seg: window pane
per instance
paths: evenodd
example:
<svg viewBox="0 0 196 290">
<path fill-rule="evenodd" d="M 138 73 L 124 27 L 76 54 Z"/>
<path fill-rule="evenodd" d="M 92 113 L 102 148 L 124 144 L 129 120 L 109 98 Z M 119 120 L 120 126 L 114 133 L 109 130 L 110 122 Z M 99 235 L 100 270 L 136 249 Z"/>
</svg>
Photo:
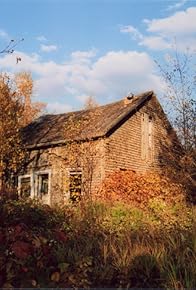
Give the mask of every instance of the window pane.
<svg viewBox="0 0 196 290">
<path fill-rule="evenodd" d="M 30 177 L 23 177 L 21 178 L 21 182 L 20 193 L 21 197 L 26 198 L 24 197 L 29 197 L 31 193 L 31 182 Z"/>
<path fill-rule="evenodd" d="M 48 173 L 46 174 L 41 174 L 38 176 L 39 184 L 39 195 L 42 195 L 40 196 L 48 194 Z"/>
</svg>

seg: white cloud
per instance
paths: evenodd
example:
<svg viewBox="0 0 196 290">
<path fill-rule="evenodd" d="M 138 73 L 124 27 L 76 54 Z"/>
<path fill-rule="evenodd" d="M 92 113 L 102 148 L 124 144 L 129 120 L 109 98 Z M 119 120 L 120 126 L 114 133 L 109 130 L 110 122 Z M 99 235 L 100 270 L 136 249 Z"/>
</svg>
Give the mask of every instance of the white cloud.
<svg viewBox="0 0 196 290">
<path fill-rule="evenodd" d="M 47 38 L 45 36 L 41 35 L 39 36 L 37 36 L 36 39 L 37 40 L 41 42 L 43 42 L 47 41 Z"/>
<path fill-rule="evenodd" d="M 34 71 L 38 64 L 40 59 L 38 54 L 33 53 L 35 54 L 26 54 L 19 51 L 15 51 L 14 54 L 6 54 L 2 57 L 0 59 L 0 64 L 1 70 L 6 69 L 10 69 L 8 70 L 14 72 L 22 70 L 29 71 L 27 70 Z M 21 62 L 16 65 L 16 57 L 20 57 L 21 58 Z"/>
<path fill-rule="evenodd" d="M 163 37 L 159 36 L 146 36 L 148 37 L 143 37 L 143 38 L 139 43 L 139 45 L 142 45 L 148 47 L 149 49 L 156 50 L 163 50 L 169 48 L 171 48 L 171 44 L 166 40 Z"/>
<path fill-rule="evenodd" d="M 118 99 L 126 95 L 128 91 L 138 92 L 153 89 L 157 92 L 160 88 L 160 80 L 154 73 L 154 63 L 148 54 L 134 51 L 111 51 L 96 60 L 90 64 L 76 65 L 78 66 L 70 65 L 68 69 L 68 75 L 71 73 L 70 77 L 68 78 L 69 86 L 76 89 L 78 93 L 74 92 L 74 96 L 81 96 L 77 99 L 84 100 L 86 96 L 96 96 L 98 101 L 102 102 L 113 99 Z"/>
<path fill-rule="evenodd" d="M 98 102 L 103 103 L 124 97 L 129 91 L 136 93 L 152 89 L 159 93 L 161 82 L 154 72 L 155 66 L 154 62 L 147 53 L 142 53 L 134 51 L 111 51 L 96 59 L 92 58 L 94 53 L 86 52 L 73 52 L 70 56 L 69 61 L 59 64 L 53 61 L 43 62 L 39 55 L 35 54 L 28 55 L 20 52 L 16 53 L 21 56 L 22 61 L 16 65 L 15 57 L 11 55 L 0 57 L 0 66 L 2 70 L 14 72 L 19 71 L 31 71 L 35 79 L 35 88 L 36 100 L 44 101 L 48 103 L 47 110 L 54 112 L 61 112 L 76 107 L 78 101 L 83 103 L 87 96 L 96 96 Z M 89 62 L 81 62 L 81 57 L 89 57 Z"/>
<path fill-rule="evenodd" d="M 82 103 L 84 103 L 88 100 L 89 96 L 89 95 L 84 94 L 82 95 L 77 95 L 76 98 L 78 100 Z"/>
<path fill-rule="evenodd" d="M 102 88 L 109 97 L 115 96 L 116 98 L 125 95 L 129 91 L 137 92 L 145 90 L 153 89 L 158 90 L 159 86 L 159 82 L 153 72 L 154 68 L 154 63 L 147 53 L 141 53 L 134 51 L 126 51 L 128 52 L 120 51 L 114 51 L 106 53 L 106 55 L 98 59 L 96 63 L 94 63 L 93 68 L 91 72 L 91 77 L 95 80 L 97 79 L 102 84 Z M 93 95 L 97 95 L 95 91 Z"/>
<path fill-rule="evenodd" d="M 78 60 L 83 59 L 81 60 L 85 59 L 88 59 L 93 57 L 96 56 L 96 50 L 94 49 L 87 51 L 75 51 L 71 53 L 72 60 L 73 59 Z"/>
<path fill-rule="evenodd" d="M 144 20 L 147 25 L 147 32 L 152 34 L 149 36 L 145 37 L 145 41 L 142 42 L 142 44 L 150 48 L 162 49 L 167 48 L 173 48 L 171 44 L 175 41 L 179 50 L 186 50 L 188 47 L 191 51 L 195 51 L 196 47 L 196 7 L 191 7 L 186 10 L 177 12 L 170 16 L 165 18 L 160 19 Z"/>
<path fill-rule="evenodd" d="M 56 45 L 47 45 L 41 44 L 40 48 L 41 50 L 41 51 L 45 52 L 49 52 L 56 51 L 58 49 Z"/>
<path fill-rule="evenodd" d="M 140 46 L 145 46 L 153 50 L 162 50 L 170 47 L 169 43 L 161 36 L 146 36 L 139 32 L 139 30 L 134 27 L 130 25 L 126 26 L 121 26 L 120 32 L 122 33 L 126 33 L 130 34 L 131 38 L 137 41 Z M 145 20 L 148 25 L 149 21 Z"/>
<path fill-rule="evenodd" d="M 72 110 L 72 107 L 70 105 L 58 102 L 53 102 L 55 103 L 48 103 L 46 108 L 46 112 L 47 111 L 54 114 L 57 113 L 63 113 L 68 112 Z"/>
<path fill-rule="evenodd" d="M 188 48 L 192 51 L 196 51 L 196 7 L 190 7 L 184 11 L 179 11 L 170 16 L 163 18 L 148 20 L 150 19 L 144 19 L 143 21 L 146 25 L 146 31 L 142 34 L 139 30 L 134 27 L 130 25 L 126 26 L 121 26 L 120 30 L 122 33 L 126 33 L 130 34 L 132 38 L 136 40 L 138 44 L 154 50 L 172 49 L 174 42 L 176 42 L 179 50 L 184 50 Z"/>
<path fill-rule="evenodd" d="M 145 20 L 148 26 L 147 31 L 155 33 L 158 33 L 165 36 L 169 34 L 169 35 L 173 36 L 184 35 L 195 33 L 196 33 L 196 7 L 190 7 L 185 11 L 181 11 L 177 12 L 171 16 L 164 18 L 161 19 Z"/>
<path fill-rule="evenodd" d="M 121 26 L 120 28 L 120 32 L 123 33 L 128 33 L 135 39 L 143 39 L 143 35 L 138 31 L 139 30 L 134 27 L 135 26 L 130 25 L 126 25 L 128 26 Z"/>
<path fill-rule="evenodd" d="M 180 0 L 180 1 L 174 4 L 168 6 L 166 10 L 168 11 L 173 10 L 179 9 L 180 8 L 186 4 L 188 0 Z"/>
</svg>

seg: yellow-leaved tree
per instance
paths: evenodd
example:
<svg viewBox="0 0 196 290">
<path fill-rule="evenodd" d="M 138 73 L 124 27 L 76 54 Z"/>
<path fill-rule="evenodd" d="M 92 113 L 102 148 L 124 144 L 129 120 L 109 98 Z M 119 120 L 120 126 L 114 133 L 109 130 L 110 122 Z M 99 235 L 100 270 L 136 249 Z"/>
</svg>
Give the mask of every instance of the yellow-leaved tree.
<svg viewBox="0 0 196 290">
<path fill-rule="evenodd" d="M 20 73 L 19 75 L 18 73 L 12 81 L 9 76 L 5 74 L 0 74 L 0 190 L 3 188 L 9 188 L 13 186 L 14 179 L 17 175 L 24 165 L 25 161 L 27 157 L 27 153 L 24 147 L 21 136 L 21 128 L 28 124 L 41 113 L 45 105 L 38 103 L 32 103 L 31 100 L 33 85 L 33 81 L 29 73 Z"/>
<path fill-rule="evenodd" d="M 24 160 L 24 152 L 20 135 L 20 130 L 21 126 L 22 116 L 24 109 L 23 103 L 21 102 L 19 96 L 11 88 L 11 81 L 7 75 L 1 75 L 0 78 L 0 188 L 10 185 L 9 181 L 16 172 L 21 165 L 22 160 Z"/>
<path fill-rule="evenodd" d="M 32 102 L 33 90 L 33 80 L 31 74 L 27 72 L 20 72 L 22 73 L 17 73 L 14 80 L 16 88 L 16 93 L 20 99 L 24 106 L 22 116 L 22 126 L 25 126 L 32 122 L 35 118 L 39 117 L 43 112 L 46 106 L 46 104 L 41 102 Z"/>
</svg>

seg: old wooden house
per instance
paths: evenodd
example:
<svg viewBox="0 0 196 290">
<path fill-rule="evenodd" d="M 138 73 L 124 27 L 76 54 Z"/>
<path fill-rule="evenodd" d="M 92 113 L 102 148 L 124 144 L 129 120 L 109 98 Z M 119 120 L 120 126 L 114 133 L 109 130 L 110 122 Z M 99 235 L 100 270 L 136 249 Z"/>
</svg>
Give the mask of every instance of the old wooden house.
<svg viewBox="0 0 196 290">
<path fill-rule="evenodd" d="M 18 186 L 20 195 L 41 198 L 43 202 L 52 205 L 63 202 L 76 195 L 89 194 L 97 190 L 107 175 L 117 169 L 125 170 L 130 169 L 137 172 L 156 171 L 161 171 L 164 164 L 164 154 L 163 145 L 172 146 L 172 137 L 173 131 L 168 121 L 158 100 L 152 90 L 138 95 L 130 95 L 119 101 L 87 110 L 83 110 L 69 113 L 54 115 L 45 115 L 40 117 L 24 129 L 23 134 L 24 141 L 29 154 L 29 161 L 27 166 L 18 178 Z"/>
</svg>

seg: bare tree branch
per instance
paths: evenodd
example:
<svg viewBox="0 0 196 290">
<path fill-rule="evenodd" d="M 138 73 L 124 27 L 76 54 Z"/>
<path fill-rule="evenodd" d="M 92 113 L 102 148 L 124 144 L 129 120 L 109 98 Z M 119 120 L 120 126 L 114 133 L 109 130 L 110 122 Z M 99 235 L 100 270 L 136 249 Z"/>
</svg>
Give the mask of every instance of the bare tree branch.
<svg viewBox="0 0 196 290">
<path fill-rule="evenodd" d="M 11 54 L 13 53 L 15 48 L 20 42 L 24 41 L 24 38 L 22 38 L 16 41 L 13 39 L 11 39 L 7 46 L 1 50 L 0 49 L 0 54 Z"/>
</svg>

